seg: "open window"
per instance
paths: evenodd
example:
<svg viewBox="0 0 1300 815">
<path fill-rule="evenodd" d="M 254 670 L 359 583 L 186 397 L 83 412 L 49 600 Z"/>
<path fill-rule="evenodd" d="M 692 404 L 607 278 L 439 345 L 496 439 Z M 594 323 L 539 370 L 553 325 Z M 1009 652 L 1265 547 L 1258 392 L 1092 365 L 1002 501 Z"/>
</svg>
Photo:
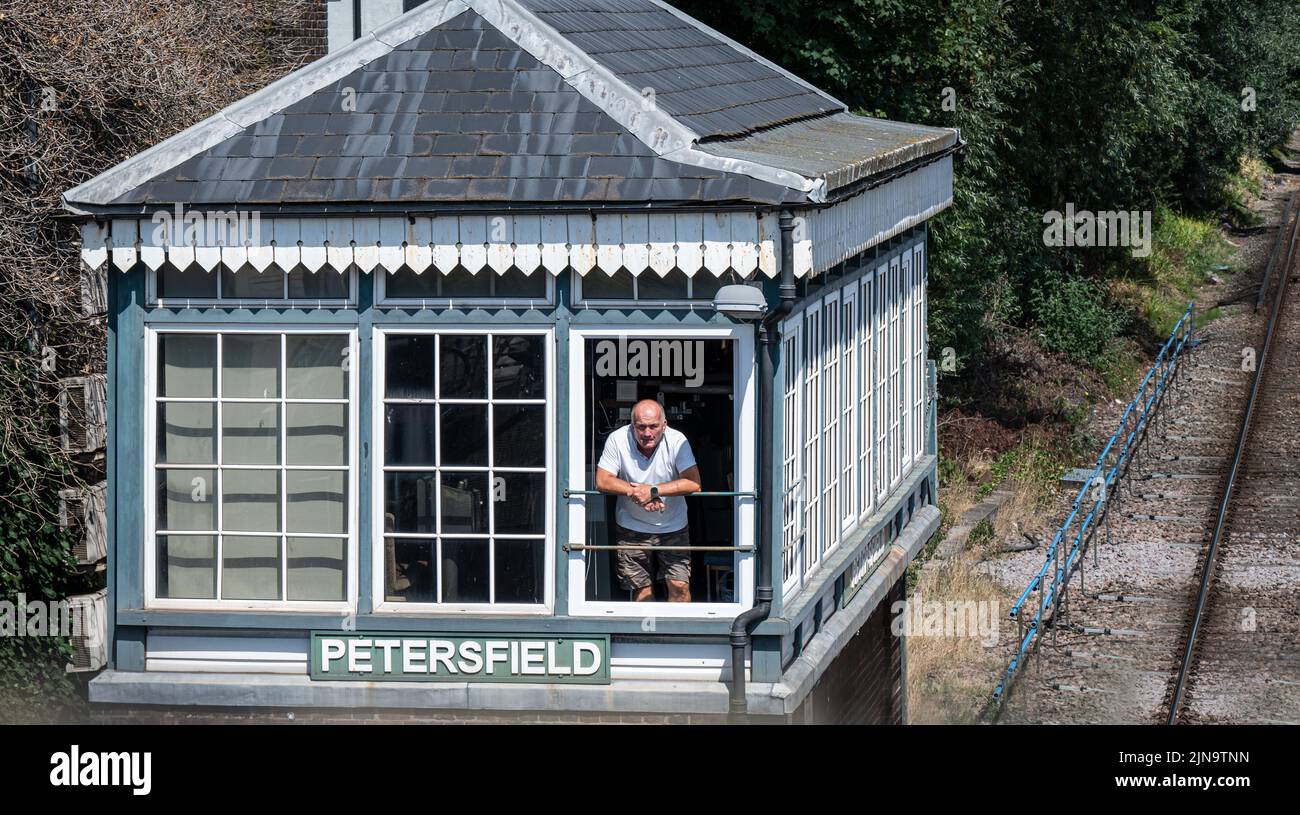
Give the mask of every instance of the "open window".
<svg viewBox="0 0 1300 815">
<path fill-rule="evenodd" d="M 570 482 L 565 494 L 569 507 L 569 576 L 570 612 L 577 614 L 701 616 L 734 614 L 739 606 L 752 604 L 755 446 L 752 327 L 714 329 L 575 329 L 571 334 Z M 654 599 L 633 603 L 633 594 L 619 577 L 618 555 L 628 536 L 619 532 L 618 497 L 595 491 L 595 470 L 605 446 L 614 434 L 628 433 L 634 404 L 647 398 L 661 403 L 669 428 L 686 436 L 701 476 L 701 494 L 686 497 L 686 537 L 669 543 L 689 561 L 690 602 L 671 602 L 659 568 L 662 547 L 648 551 Z"/>
</svg>

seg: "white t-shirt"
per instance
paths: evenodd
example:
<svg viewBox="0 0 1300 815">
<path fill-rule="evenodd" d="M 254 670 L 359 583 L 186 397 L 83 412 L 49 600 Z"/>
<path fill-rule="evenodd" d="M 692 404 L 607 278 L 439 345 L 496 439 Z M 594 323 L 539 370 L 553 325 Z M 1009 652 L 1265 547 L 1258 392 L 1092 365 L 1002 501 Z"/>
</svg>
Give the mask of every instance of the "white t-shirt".
<svg viewBox="0 0 1300 815">
<path fill-rule="evenodd" d="M 633 484 L 657 485 L 680 478 L 682 472 L 697 465 L 692 450 L 684 434 L 668 427 L 650 458 L 646 458 L 636 446 L 631 424 L 614 432 L 607 438 L 598 464 L 599 468 Z M 661 497 L 666 507 L 663 512 L 643 510 L 628 496 L 619 496 L 616 508 L 616 521 L 620 526 L 633 531 L 645 533 L 667 533 L 679 531 L 687 526 L 687 508 L 685 498 L 678 496 Z"/>
</svg>

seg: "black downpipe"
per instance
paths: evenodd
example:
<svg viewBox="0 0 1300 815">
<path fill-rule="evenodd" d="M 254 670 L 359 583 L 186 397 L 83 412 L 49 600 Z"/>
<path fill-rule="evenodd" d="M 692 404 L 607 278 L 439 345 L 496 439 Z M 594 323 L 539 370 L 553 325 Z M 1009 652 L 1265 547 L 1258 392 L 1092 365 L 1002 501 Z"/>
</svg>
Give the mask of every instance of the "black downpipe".
<svg viewBox="0 0 1300 815">
<path fill-rule="evenodd" d="M 773 595 L 772 574 L 775 555 L 770 502 L 775 499 L 772 468 L 768 459 L 773 446 L 774 434 L 772 404 L 780 389 L 776 388 L 774 354 L 780 343 L 780 334 L 776 326 L 793 308 L 795 297 L 793 243 L 794 218 L 788 210 L 782 210 L 779 219 L 781 242 L 781 271 L 778 306 L 766 315 L 760 324 L 758 340 L 760 403 L 759 436 L 757 460 L 760 468 L 757 504 L 759 513 L 758 539 L 755 551 L 759 567 L 754 606 L 734 618 L 730 636 L 732 651 L 732 677 L 729 711 L 732 716 L 742 715 L 747 711 L 744 666 L 745 654 L 750 642 L 750 631 L 770 615 Z"/>
</svg>

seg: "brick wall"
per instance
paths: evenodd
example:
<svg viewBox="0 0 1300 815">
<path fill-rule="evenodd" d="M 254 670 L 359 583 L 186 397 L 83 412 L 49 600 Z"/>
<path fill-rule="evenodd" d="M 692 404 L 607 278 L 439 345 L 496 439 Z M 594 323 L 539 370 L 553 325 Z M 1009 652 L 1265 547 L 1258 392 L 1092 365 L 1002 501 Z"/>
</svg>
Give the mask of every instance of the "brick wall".
<svg viewBox="0 0 1300 815">
<path fill-rule="evenodd" d="M 280 35 L 297 39 L 306 44 L 311 58 L 317 59 L 326 55 L 328 50 L 327 27 L 327 0 L 307 0 L 301 13 L 285 19 Z"/>
<path fill-rule="evenodd" d="M 903 711 L 902 696 L 902 640 L 890 632 L 890 608 L 895 600 L 904 599 L 905 581 L 900 579 L 827 669 L 808 696 L 791 717 L 793 722 L 809 724 L 901 724 Z"/>
</svg>

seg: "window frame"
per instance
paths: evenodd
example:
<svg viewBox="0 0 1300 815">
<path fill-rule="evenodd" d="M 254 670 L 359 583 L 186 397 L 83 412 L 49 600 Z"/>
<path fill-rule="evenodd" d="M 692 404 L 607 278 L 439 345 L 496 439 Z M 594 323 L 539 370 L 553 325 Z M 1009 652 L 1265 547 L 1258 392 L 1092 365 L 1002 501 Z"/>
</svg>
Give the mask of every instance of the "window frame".
<svg viewBox="0 0 1300 815">
<path fill-rule="evenodd" d="M 618 309 L 635 308 L 648 309 L 660 309 L 713 310 L 713 297 L 703 298 L 692 297 L 662 300 L 641 299 L 636 296 L 636 292 L 639 288 L 639 277 L 646 275 L 658 276 L 656 271 L 648 269 L 637 275 L 632 275 L 634 295 L 632 298 L 586 298 L 583 292 L 583 280 L 587 276 L 573 271 L 573 301 L 575 310 Z M 732 283 L 744 283 L 754 279 L 752 275 L 746 278 L 736 273 L 730 271 L 716 277 L 720 286 Z M 702 269 L 693 275 L 687 275 L 689 289 L 693 291 L 696 277 L 713 274 L 706 269 Z M 587 275 L 605 274 L 597 268 L 593 268 Z M 729 277 L 735 280 L 725 280 Z"/>
<path fill-rule="evenodd" d="M 359 270 L 353 265 L 341 273 L 326 265 L 313 274 L 337 274 L 347 276 L 348 297 L 344 299 L 332 298 L 293 298 L 287 297 L 275 299 L 221 297 L 221 277 L 224 266 L 219 264 L 210 271 L 194 266 L 180 273 L 198 273 L 215 275 L 218 296 L 199 298 L 163 298 L 159 296 L 159 278 L 163 270 L 161 266 L 156 269 L 146 267 L 146 302 L 150 307 L 170 309 L 209 308 L 235 308 L 256 309 L 272 307 L 306 309 L 357 309 L 359 302 Z M 274 264 L 262 273 L 249 269 L 237 270 L 231 274 L 260 274 L 279 273 L 285 278 L 285 291 L 287 296 L 289 272 Z"/>
<path fill-rule="evenodd" d="M 371 474 L 371 585 L 374 613 L 395 616 L 450 617 L 483 616 L 553 615 L 555 611 L 556 502 L 557 484 L 556 466 L 556 376 L 555 327 L 504 323 L 476 323 L 472 326 L 434 325 L 413 325 L 407 322 L 389 320 L 376 322 L 372 327 L 371 448 L 373 452 Z M 386 535 L 384 528 L 385 450 L 384 416 L 386 369 L 386 337 L 390 335 L 535 335 L 544 337 L 546 385 L 544 397 L 547 434 L 545 449 L 545 521 L 543 527 L 543 602 L 539 604 L 503 603 L 467 603 L 390 602 L 384 598 Z M 489 581 L 495 580 L 495 558 L 490 560 Z M 490 370 L 489 366 L 488 394 L 484 401 L 492 405 Z M 493 469 L 490 457 L 486 472 L 490 475 Z M 489 433 L 494 432 L 489 413 Z M 489 531 L 489 541 L 498 537 Z M 428 469 L 440 470 L 445 468 L 435 466 Z M 436 444 L 442 444 L 439 432 Z"/>
<path fill-rule="evenodd" d="M 586 384 L 590 374 L 585 368 L 585 342 L 590 339 L 645 339 L 730 340 L 736 344 L 733 351 L 733 423 L 735 435 L 733 466 L 736 492 L 757 492 L 754 445 L 742 443 L 757 436 L 755 329 L 751 324 L 736 324 L 724 327 L 592 326 L 569 329 L 569 438 L 585 438 L 585 432 L 574 433 L 574 429 L 584 429 L 591 420 L 586 411 Z M 730 619 L 754 604 L 755 552 L 735 552 L 736 599 L 730 603 L 648 601 L 644 602 L 586 600 L 586 550 L 568 550 L 564 575 L 568 589 L 568 614 L 572 617 L 594 617 L 616 619 L 675 618 Z M 747 545 L 757 534 L 757 512 L 754 498 L 736 498 L 734 502 L 734 545 Z M 586 496 L 576 495 L 568 499 L 568 544 L 586 544 Z M 582 483 L 587 466 L 585 445 L 569 444 L 568 489 L 585 491 L 593 486 Z"/>
<path fill-rule="evenodd" d="M 375 271 L 374 300 L 377 308 L 436 308 L 440 309 L 477 308 L 544 309 L 553 308 L 556 303 L 556 275 L 540 267 L 530 274 L 542 275 L 546 282 L 545 299 L 526 297 L 466 297 L 462 298 L 444 297 L 419 298 L 407 297 L 391 297 L 386 293 L 390 272 L 378 267 Z M 505 275 L 499 275 L 487 265 L 474 275 L 490 275 L 503 279 Z M 417 274 L 424 275 L 442 275 L 443 273 L 433 266 Z"/>
<path fill-rule="evenodd" d="M 805 416 L 803 404 L 804 389 L 803 344 L 803 314 L 800 310 L 786 319 L 781 326 L 783 378 L 783 455 L 782 591 L 783 597 L 802 583 L 804 573 L 806 537 L 804 512 L 805 494 L 803 446 Z"/>
<path fill-rule="evenodd" d="M 315 612 L 347 613 L 356 610 L 359 591 L 359 495 L 364 486 L 360 477 L 358 453 L 360 437 L 359 418 L 359 352 L 357 327 L 334 324 L 297 325 L 244 323 L 221 324 L 203 323 L 165 323 L 144 326 L 145 401 L 143 458 L 144 512 L 144 595 L 146 609 L 189 610 Z M 163 598 L 157 597 L 157 528 L 156 505 L 158 373 L 158 338 L 166 334 L 252 335 L 272 336 L 305 335 L 339 335 L 347 338 L 349 352 L 347 409 L 348 439 L 346 472 L 348 476 L 344 504 L 347 515 L 347 532 L 341 535 L 316 535 L 320 537 L 346 539 L 345 596 L 341 601 L 269 600 Z M 287 564 L 287 539 L 292 536 L 286 529 L 264 535 L 277 535 L 285 543 L 281 561 Z M 215 403 L 221 402 L 220 377 L 221 355 L 217 355 Z M 215 557 L 218 574 L 221 569 L 221 538 L 225 531 L 218 530 Z M 204 468 L 220 471 L 222 466 L 218 446 L 213 466 L 194 465 L 195 469 Z M 287 431 L 287 411 L 279 420 L 281 439 Z M 286 483 L 280 485 L 282 513 L 288 496 Z M 219 415 L 213 430 L 219 439 L 222 430 Z M 292 402 L 282 388 L 279 404 Z M 225 497 L 216 491 L 215 501 L 219 502 Z M 282 462 L 278 467 L 282 472 L 289 466 Z M 281 369 L 282 384 L 286 373 Z M 281 459 L 288 451 L 281 449 Z"/>
</svg>

